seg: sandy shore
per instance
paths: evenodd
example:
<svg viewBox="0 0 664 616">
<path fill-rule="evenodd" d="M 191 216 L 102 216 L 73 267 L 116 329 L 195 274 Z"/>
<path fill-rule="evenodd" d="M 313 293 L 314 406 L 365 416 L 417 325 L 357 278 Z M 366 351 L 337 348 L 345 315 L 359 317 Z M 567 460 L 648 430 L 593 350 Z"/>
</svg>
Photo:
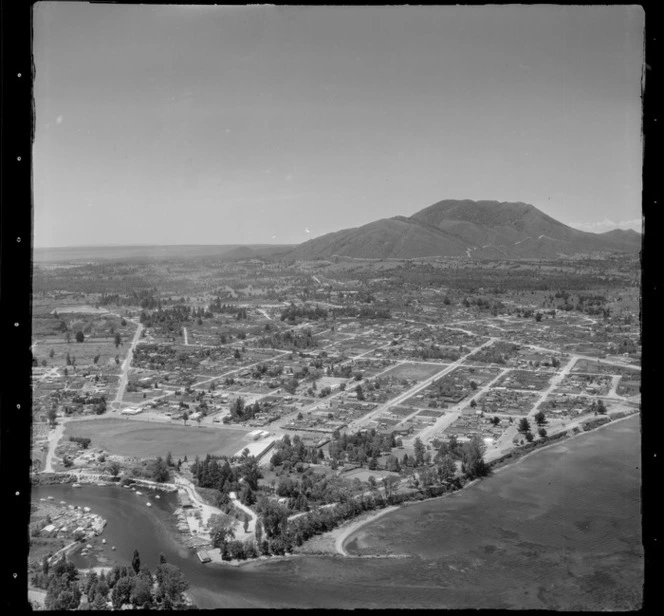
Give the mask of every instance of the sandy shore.
<svg viewBox="0 0 664 616">
<path fill-rule="evenodd" d="M 399 506 L 391 506 L 375 511 L 367 512 L 321 535 L 314 536 L 309 539 L 300 547 L 296 549 L 296 553 L 305 554 L 313 554 L 340 555 L 346 557 L 353 557 L 344 549 L 344 544 L 351 534 L 352 534 L 363 526 L 399 508 Z"/>
</svg>

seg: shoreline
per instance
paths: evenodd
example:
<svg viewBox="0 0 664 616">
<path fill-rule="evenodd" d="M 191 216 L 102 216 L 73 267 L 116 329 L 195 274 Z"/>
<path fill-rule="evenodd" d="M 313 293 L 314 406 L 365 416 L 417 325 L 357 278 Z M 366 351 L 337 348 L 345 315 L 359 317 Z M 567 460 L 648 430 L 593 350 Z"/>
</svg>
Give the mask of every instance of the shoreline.
<svg viewBox="0 0 664 616">
<path fill-rule="evenodd" d="M 352 535 L 368 524 L 400 508 L 447 498 L 522 461 L 532 455 L 580 436 L 588 434 L 631 418 L 640 412 L 636 411 L 625 416 L 619 417 L 586 431 L 582 430 L 576 434 L 571 427 L 569 432 L 544 445 L 520 452 L 516 449 L 511 452 L 512 457 L 504 461 L 493 461 L 497 466 L 491 469 L 491 475 L 470 481 L 458 489 L 440 495 L 422 499 L 405 501 L 396 505 L 391 505 L 376 511 L 365 512 L 322 534 L 311 537 L 300 546 L 296 548 L 293 553 L 280 556 L 262 556 L 254 559 L 225 561 L 220 558 L 212 558 L 212 564 L 217 565 L 240 567 L 252 564 L 258 565 L 303 556 L 319 556 L 349 558 L 409 558 L 408 554 L 388 555 L 359 555 L 348 553 L 345 547 Z M 177 542 L 195 555 L 198 550 L 207 548 L 187 545 L 186 538 L 197 537 L 177 529 L 177 519 L 176 526 L 171 531 Z M 208 550 L 211 555 L 218 550 Z M 75 545 L 66 546 L 72 549 Z M 117 485 L 114 481 L 111 485 Z"/>
<path fill-rule="evenodd" d="M 345 545 L 353 534 L 362 527 L 399 508 L 446 498 L 470 487 L 483 480 L 489 479 L 493 475 L 522 461 L 530 456 L 583 435 L 589 434 L 639 415 L 639 411 L 617 418 L 586 431 L 573 432 L 557 438 L 552 442 L 522 453 L 509 460 L 492 470 L 491 475 L 473 480 L 467 483 L 459 489 L 441 495 L 423 499 L 408 501 L 387 507 L 376 512 L 371 512 L 361 519 L 355 518 L 336 528 L 308 540 L 304 544 L 314 543 L 301 553 L 327 555 L 333 554 L 340 557 L 353 558 L 366 558 L 372 556 L 365 556 L 350 554 L 345 550 Z M 330 550 L 330 546 L 334 546 L 334 551 Z M 386 557 L 381 555 L 375 555 L 374 557 Z M 512 454 L 518 453 L 516 449 Z"/>
</svg>

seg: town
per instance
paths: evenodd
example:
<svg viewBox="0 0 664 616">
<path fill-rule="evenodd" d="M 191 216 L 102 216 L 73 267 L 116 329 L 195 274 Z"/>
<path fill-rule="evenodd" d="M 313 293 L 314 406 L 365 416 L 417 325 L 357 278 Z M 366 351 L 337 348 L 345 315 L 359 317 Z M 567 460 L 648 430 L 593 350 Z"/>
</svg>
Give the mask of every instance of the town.
<svg viewBox="0 0 664 616">
<path fill-rule="evenodd" d="M 176 513 L 185 542 L 204 560 L 234 560 L 289 552 L 315 533 L 301 528 L 305 522 L 350 502 L 392 504 L 408 498 L 440 495 L 488 472 L 487 468 L 556 438 L 579 432 L 640 410 L 640 364 L 639 297 L 634 256 L 531 262 L 481 262 L 451 258 L 286 262 L 276 259 L 156 259 L 146 263 L 112 260 L 35 263 L 33 310 L 33 474 L 36 481 L 116 482 L 134 490 L 157 484 L 178 491 L 181 506 Z M 31 530 L 37 536 L 58 536 L 42 514 L 44 528 Z M 346 506 L 345 519 L 359 512 Z"/>
</svg>

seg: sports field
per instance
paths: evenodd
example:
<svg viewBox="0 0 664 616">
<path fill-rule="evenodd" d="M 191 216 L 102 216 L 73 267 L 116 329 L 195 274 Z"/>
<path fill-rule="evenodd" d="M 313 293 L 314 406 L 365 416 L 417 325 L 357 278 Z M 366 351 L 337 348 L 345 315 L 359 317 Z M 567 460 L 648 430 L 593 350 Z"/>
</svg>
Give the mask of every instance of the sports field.
<svg viewBox="0 0 664 616">
<path fill-rule="evenodd" d="M 65 427 L 64 439 L 74 436 L 88 437 L 92 440 L 90 448 L 95 449 L 99 448 L 111 454 L 144 458 L 152 458 L 166 455 L 169 451 L 176 459 L 186 456 L 190 459 L 197 455 L 202 457 L 209 453 L 215 455 L 234 455 L 247 441 L 243 438 L 248 431 L 232 429 L 199 427 L 195 425 L 173 425 L 124 419 L 94 419 L 96 420 L 70 422 Z"/>
</svg>

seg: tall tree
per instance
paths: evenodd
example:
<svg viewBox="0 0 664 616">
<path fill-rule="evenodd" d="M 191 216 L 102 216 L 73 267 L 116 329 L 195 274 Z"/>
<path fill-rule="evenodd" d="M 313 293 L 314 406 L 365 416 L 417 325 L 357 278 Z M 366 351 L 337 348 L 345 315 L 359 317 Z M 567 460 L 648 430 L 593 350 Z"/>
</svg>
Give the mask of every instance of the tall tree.
<svg viewBox="0 0 664 616">
<path fill-rule="evenodd" d="M 138 574 L 140 570 L 140 558 L 139 553 L 137 549 L 135 549 L 133 553 L 132 562 L 132 567 L 134 571 L 134 572 Z"/>
</svg>

